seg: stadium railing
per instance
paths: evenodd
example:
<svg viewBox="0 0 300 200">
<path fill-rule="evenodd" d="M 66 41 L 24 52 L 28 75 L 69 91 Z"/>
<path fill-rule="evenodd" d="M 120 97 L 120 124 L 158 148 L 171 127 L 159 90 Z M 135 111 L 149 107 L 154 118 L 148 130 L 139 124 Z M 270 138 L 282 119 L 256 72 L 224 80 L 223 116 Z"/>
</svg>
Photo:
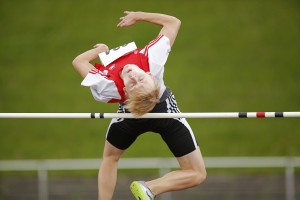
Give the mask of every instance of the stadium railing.
<svg viewBox="0 0 300 200">
<path fill-rule="evenodd" d="M 102 159 L 49 159 L 45 160 L 0 160 L 0 171 L 37 171 L 38 177 L 38 200 L 48 200 L 48 171 L 80 170 L 98 170 Z M 300 157 L 206 157 L 205 160 L 206 168 L 285 168 L 285 182 L 286 200 L 295 200 L 295 168 L 300 167 Z M 119 169 L 158 169 L 160 175 L 162 175 L 174 168 L 179 168 L 178 164 L 175 158 L 152 157 L 153 158 L 122 158 L 119 163 Z M 165 195 L 163 200 L 167 200 L 171 199 L 171 195 Z"/>
</svg>

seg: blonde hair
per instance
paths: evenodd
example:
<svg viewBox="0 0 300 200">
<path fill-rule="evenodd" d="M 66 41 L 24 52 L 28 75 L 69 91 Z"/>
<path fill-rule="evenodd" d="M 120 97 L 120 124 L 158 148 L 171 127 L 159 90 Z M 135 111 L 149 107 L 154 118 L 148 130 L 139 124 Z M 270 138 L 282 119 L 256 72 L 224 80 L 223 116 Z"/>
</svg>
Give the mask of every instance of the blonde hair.
<svg viewBox="0 0 300 200">
<path fill-rule="evenodd" d="M 151 111 L 159 101 L 159 98 L 160 88 L 155 78 L 151 78 L 153 79 L 154 87 L 150 87 L 150 89 L 146 89 L 146 88 L 142 86 L 137 88 L 129 93 L 126 92 L 126 96 L 127 98 L 125 102 L 125 108 L 129 110 L 133 115 L 138 117 L 143 115 Z"/>
</svg>

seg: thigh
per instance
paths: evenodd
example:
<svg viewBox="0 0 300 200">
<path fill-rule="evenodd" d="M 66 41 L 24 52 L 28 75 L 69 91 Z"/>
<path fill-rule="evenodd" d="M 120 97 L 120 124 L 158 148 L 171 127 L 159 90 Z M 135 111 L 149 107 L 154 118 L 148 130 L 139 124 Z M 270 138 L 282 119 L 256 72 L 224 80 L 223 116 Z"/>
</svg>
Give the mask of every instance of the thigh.
<svg viewBox="0 0 300 200">
<path fill-rule="evenodd" d="M 104 160 L 106 158 L 113 158 L 115 160 L 119 160 L 119 159 L 123 153 L 125 151 L 120 149 L 119 149 L 115 147 L 115 146 L 111 144 L 107 141 L 105 143 L 103 155 Z"/>
<path fill-rule="evenodd" d="M 205 169 L 205 164 L 199 147 L 192 152 L 186 155 L 181 157 L 177 157 L 177 160 L 182 170 L 188 170 L 190 169 L 199 171 L 203 172 L 207 171 Z"/>
<path fill-rule="evenodd" d="M 138 136 L 150 130 L 151 124 L 148 119 L 125 119 L 121 118 L 123 119 L 112 119 L 112 120 L 109 126 L 106 136 L 106 140 L 116 147 L 120 149 L 124 150 L 130 147 L 133 142 L 135 141 Z"/>
<path fill-rule="evenodd" d="M 198 146 L 198 144 L 191 128 L 184 118 L 180 118 L 182 119 L 167 119 L 161 120 L 161 123 L 157 131 L 161 135 L 163 139 L 170 149 L 175 157 L 180 157 L 190 153 L 191 152 L 195 150 Z"/>
<path fill-rule="evenodd" d="M 198 145 L 192 129 L 188 123 L 185 118 L 173 118 L 169 119 L 153 119 L 155 122 L 155 126 L 153 126 L 152 130 L 160 134 L 172 152 L 175 157 L 180 157 L 185 155 L 195 150 Z M 154 112 L 161 113 L 180 113 L 175 97 L 171 92 L 166 100 L 157 105 Z"/>
<path fill-rule="evenodd" d="M 134 122 L 135 121 L 123 119 L 112 119 L 111 123 L 109 126 L 106 136 L 106 140 L 112 145 L 119 149 L 124 150 L 128 148 L 136 139 L 139 134 L 138 135 L 138 130 Z"/>
</svg>

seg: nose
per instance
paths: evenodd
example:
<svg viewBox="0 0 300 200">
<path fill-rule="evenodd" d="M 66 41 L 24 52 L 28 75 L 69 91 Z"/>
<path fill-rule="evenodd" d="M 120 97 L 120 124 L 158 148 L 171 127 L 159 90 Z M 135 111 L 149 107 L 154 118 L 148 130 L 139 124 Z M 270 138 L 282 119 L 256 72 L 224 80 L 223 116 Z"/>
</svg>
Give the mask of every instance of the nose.
<svg viewBox="0 0 300 200">
<path fill-rule="evenodd" d="M 128 76 L 131 84 L 136 84 L 137 83 L 137 79 L 135 75 L 133 74 L 129 74 L 129 76 Z"/>
<path fill-rule="evenodd" d="M 129 76 L 130 79 L 135 80 L 136 76 L 134 73 L 130 73 Z"/>
</svg>

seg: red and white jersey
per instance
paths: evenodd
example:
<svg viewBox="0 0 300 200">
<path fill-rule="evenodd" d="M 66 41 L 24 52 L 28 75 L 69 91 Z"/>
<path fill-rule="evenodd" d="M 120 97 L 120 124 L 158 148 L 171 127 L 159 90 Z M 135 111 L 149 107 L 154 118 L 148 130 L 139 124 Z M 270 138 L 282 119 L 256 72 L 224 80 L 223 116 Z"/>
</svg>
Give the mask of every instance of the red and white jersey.
<svg viewBox="0 0 300 200">
<path fill-rule="evenodd" d="M 125 55 L 111 63 L 105 67 L 100 64 L 95 64 L 95 68 L 91 70 L 81 83 L 81 85 L 90 87 L 93 97 L 98 101 L 108 103 L 123 102 L 126 100 L 123 88 L 124 88 L 124 83 L 120 76 L 120 70 L 122 70 L 125 65 L 130 64 L 134 64 L 136 65 L 146 72 L 151 72 L 158 82 L 160 87 L 160 95 L 162 95 L 166 87 L 163 80 L 164 66 L 167 60 L 169 53 L 171 49 L 169 40 L 165 35 L 160 35 L 155 39 L 153 40 L 142 49 L 138 49 L 130 53 Z"/>
</svg>

